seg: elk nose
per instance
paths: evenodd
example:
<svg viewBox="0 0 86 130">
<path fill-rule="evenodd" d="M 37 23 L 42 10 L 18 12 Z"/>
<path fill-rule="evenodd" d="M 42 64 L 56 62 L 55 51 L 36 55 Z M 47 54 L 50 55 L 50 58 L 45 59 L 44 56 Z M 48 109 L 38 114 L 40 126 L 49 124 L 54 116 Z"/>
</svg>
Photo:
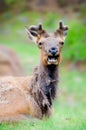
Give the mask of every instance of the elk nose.
<svg viewBox="0 0 86 130">
<path fill-rule="evenodd" d="M 53 55 L 55 55 L 57 52 L 58 51 L 57 48 L 53 47 L 48 51 Z"/>
</svg>

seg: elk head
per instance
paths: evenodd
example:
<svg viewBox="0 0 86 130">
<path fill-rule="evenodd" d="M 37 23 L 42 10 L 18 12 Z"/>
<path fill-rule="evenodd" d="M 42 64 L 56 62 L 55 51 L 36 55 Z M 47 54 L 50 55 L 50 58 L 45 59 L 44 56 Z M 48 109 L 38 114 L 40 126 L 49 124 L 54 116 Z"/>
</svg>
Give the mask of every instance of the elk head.
<svg viewBox="0 0 86 130">
<path fill-rule="evenodd" d="M 59 26 L 57 30 L 52 34 L 48 33 L 43 29 L 42 30 L 42 25 L 40 24 L 37 26 L 32 26 L 28 27 L 30 28 L 26 27 L 26 30 L 30 39 L 33 40 L 40 49 L 41 51 L 41 59 L 42 63 L 46 66 L 54 64 L 54 65 L 58 65 L 60 62 L 60 55 L 62 47 L 64 43 L 65 38 L 67 34 L 68 27 L 63 25 L 63 23 L 61 20 L 59 23 Z"/>
</svg>

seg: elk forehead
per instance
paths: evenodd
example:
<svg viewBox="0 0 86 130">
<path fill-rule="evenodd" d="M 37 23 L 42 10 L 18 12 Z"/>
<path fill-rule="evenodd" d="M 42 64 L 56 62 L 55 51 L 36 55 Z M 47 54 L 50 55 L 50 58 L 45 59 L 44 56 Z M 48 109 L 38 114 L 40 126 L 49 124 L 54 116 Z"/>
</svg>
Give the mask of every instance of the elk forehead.
<svg viewBox="0 0 86 130">
<path fill-rule="evenodd" d="M 39 42 L 43 42 L 43 49 L 44 49 L 47 50 L 45 49 L 49 50 L 51 48 L 55 48 L 59 49 L 60 47 L 59 43 L 60 41 L 56 38 L 52 37 L 48 37 L 48 38 L 43 39 L 45 40 L 41 39 L 43 40 Z"/>
</svg>

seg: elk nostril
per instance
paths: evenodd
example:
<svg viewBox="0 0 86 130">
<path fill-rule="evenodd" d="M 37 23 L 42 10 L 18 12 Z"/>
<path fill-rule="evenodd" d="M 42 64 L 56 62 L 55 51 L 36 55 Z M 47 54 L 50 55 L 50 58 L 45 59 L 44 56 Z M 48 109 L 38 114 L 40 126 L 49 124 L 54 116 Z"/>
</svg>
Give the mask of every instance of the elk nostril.
<svg viewBox="0 0 86 130">
<path fill-rule="evenodd" d="M 53 47 L 48 51 L 53 55 L 55 55 L 57 52 L 57 48 Z"/>
<path fill-rule="evenodd" d="M 56 50 L 56 48 L 54 47 L 50 48 L 53 50 Z"/>
</svg>

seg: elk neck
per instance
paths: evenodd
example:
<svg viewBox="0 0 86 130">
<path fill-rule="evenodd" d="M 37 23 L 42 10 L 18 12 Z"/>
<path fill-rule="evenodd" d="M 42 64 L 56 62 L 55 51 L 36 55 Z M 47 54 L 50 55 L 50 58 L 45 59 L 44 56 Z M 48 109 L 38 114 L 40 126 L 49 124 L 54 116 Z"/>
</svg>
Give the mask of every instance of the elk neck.
<svg viewBox="0 0 86 130">
<path fill-rule="evenodd" d="M 38 76 L 39 84 L 44 93 L 47 97 L 48 101 L 49 101 L 50 105 L 52 105 L 52 101 L 56 96 L 56 91 L 58 80 L 58 66 L 54 65 L 51 65 L 45 66 L 41 63 L 39 67 L 39 72 Z"/>
</svg>

